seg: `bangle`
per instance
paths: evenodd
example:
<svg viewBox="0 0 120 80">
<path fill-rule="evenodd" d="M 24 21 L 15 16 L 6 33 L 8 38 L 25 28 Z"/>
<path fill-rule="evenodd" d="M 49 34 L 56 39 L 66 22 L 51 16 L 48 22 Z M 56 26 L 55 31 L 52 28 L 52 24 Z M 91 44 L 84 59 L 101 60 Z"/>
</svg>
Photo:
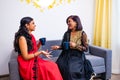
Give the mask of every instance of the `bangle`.
<svg viewBox="0 0 120 80">
<path fill-rule="evenodd" d="M 84 50 L 84 47 L 81 48 Z"/>
<path fill-rule="evenodd" d="M 36 57 L 35 54 L 34 52 L 34 57 Z"/>
</svg>

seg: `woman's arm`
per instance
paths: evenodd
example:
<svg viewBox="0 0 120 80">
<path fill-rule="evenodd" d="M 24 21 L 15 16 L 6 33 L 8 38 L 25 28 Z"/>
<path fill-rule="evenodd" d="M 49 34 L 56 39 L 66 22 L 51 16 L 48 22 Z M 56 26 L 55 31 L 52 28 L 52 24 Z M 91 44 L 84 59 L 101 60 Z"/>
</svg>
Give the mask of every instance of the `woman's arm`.
<svg viewBox="0 0 120 80">
<path fill-rule="evenodd" d="M 24 36 L 21 36 L 19 39 L 19 45 L 22 56 L 25 60 L 28 60 L 33 58 L 41 54 L 47 55 L 48 53 L 44 51 L 39 51 L 32 54 L 28 54 L 28 50 L 27 45 L 28 47 L 26 40 Z"/>
<path fill-rule="evenodd" d="M 85 32 L 83 32 L 82 37 L 82 41 L 81 39 L 82 43 L 81 45 L 76 45 L 76 48 L 81 51 L 87 51 L 88 49 L 88 41 L 87 36 Z"/>
<path fill-rule="evenodd" d="M 82 41 L 83 45 L 82 43 L 83 49 L 85 51 L 89 50 L 88 49 L 88 39 L 86 33 L 84 32 L 82 36 Z"/>
<path fill-rule="evenodd" d="M 41 42 L 39 41 L 38 40 L 37 48 L 39 49 L 41 46 Z"/>
</svg>

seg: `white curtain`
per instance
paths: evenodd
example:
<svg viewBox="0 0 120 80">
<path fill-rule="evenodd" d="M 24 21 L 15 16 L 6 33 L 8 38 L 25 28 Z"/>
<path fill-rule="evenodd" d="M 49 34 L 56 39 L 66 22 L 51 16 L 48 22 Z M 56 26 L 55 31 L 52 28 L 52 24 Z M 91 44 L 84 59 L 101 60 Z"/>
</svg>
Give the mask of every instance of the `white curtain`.
<svg viewBox="0 0 120 80">
<path fill-rule="evenodd" d="M 112 47 L 111 45 L 112 49 L 112 73 L 119 74 L 120 74 L 120 0 L 113 0 L 112 4 L 113 2 L 112 6 L 113 4 L 112 13 Z"/>
</svg>

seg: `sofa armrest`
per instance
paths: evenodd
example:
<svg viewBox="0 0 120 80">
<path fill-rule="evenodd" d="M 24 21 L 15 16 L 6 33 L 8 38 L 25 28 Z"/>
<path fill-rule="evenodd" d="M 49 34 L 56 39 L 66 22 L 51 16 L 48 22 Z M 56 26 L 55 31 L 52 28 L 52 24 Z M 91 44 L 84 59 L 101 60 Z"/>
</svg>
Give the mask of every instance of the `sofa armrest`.
<svg viewBox="0 0 120 80">
<path fill-rule="evenodd" d="M 107 73 L 106 78 L 109 79 L 111 78 L 111 71 L 112 57 L 112 50 L 100 47 L 92 45 L 89 45 L 89 50 L 90 54 L 101 57 L 103 57 L 105 61 L 105 67 L 106 73 L 105 71 L 106 75 Z"/>
<path fill-rule="evenodd" d="M 10 59 L 10 61 L 8 63 L 9 72 L 10 76 L 10 80 L 20 80 L 20 78 L 18 68 L 18 63 L 16 59 Z"/>
</svg>

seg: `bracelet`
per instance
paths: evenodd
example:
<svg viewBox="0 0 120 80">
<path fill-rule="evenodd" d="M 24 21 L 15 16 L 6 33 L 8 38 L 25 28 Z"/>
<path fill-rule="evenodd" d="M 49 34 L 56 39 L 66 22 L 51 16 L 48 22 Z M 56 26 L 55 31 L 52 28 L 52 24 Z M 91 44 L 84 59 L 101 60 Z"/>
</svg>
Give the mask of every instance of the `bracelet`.
<svg viewBox="0 0 120 80">
<path fill-rule="evenodd" d="M 35 54 L 34 52 L 34 57 L 36 57 Z"/>
<path fill-rule="evenodd" d="M 82 47 L 82 51 L 83 50 L 86 48 Z"/>
</svg>

